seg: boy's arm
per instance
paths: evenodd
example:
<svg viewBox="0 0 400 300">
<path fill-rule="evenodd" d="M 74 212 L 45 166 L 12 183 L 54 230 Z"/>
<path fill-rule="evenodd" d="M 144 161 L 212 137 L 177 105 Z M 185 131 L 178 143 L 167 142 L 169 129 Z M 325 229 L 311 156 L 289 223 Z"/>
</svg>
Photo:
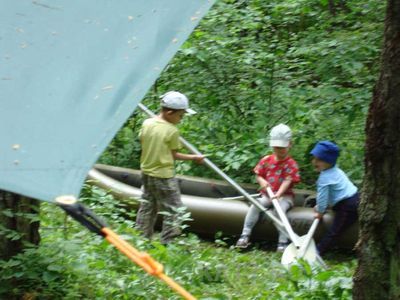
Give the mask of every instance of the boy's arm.
<svg viewBox="0 0 400 300">
<path fill-rule="evenodd" d="M 197 162 L 198 163 L 202 163 L 204 159 L 204 155 L 187 154 L 181 153 L 176 150 L 172 150 L 172 154 L 174 159 L 177 160 L 192 160 Z"/>
<path fill-rule="evenodd" d="M 317 189 L 317 205 L 315 206 L 316 216 L 317 218 L 321 218 L 323 214 L 324 214 L 326 210 L 328 205 L 329 191 L 329 186 L 327 185 L 319 185 Z"/>
<path fill-rule="evenodd" d="M 278 199 L 285 193 L 290 186 L 293 180 L 287 179 L 283 181 L 278 191 L 275 195 Z M 262 177 L 261 176 L 257 176 L 256 179 L 260 186 L 260 187 L 262 190 L 267 188 L 267 187 L 271 185 Z"/>
<path fill-rule="evenodd" d="M 280 186 L 278 191 L 275 196 L 279 199 L 282 195 L 284 195 L 286 191 L 287 191 L 290 186 L 292 182 L 292 180 L 290 179 L 285 179 Z"/>
<path fill-rule="evenodd" d="M 258 175 L 256 175 L 256 180 L 260 186 L 261 191 L 262 190 L 264 190 L 269 186 L 271 185 L 262 177 L 263 176 Z"/>
</svg>

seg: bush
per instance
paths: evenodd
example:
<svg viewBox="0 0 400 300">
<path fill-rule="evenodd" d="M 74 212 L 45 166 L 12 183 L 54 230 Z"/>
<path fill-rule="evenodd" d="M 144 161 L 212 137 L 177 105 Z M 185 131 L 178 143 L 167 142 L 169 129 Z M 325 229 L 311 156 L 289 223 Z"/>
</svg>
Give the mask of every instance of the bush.
<svg viewBox="0 0 400 300">
<path fill-rule="evenodd" d="M 331 269 L 326 271 L 311 268 L 304 264 L 294 267 L 288 272 L 279 263 L 280 257 L 278 253 L 255 249 L 249 252 L 239 252 L 219 235 L 215 243 L 201 241 L 196 235 L 188 234 L 166 247 L 159 242 L 157 238 L 150 242 L 142 238 L 133 228 L 134 215 L 109 194 L 97 188 L 86 187 L 82 196 L 83 201 L 88 205 L 101 217 L 111 224 L 112 228 L 140 250 L 146 251 L 153 257 L 164 264 L 165 272 L 200 299 L 281 299 L 285 298 L 302 299 L 308 297 L 312 299 L 350 299 L 351 279 L 354 267 L 354 260 L 349 263 L 330 261 Z M 146 274 L 101 238 L 90 233 L 76 222 L 64 218 L 64 213 L 52 204 L 44 203 L 42 207 L 41 222 L 42 245 L 36 249 L 30 249 L 8 261 L 0 261 L 0 299 L 11 299 L 25 297 L 24 299 L 181 299 L 160 281 Z"/>
<path fill-rule="evenodd" d="M 310 166 L 309 151 L 316 141 L 328 139 L 336 141 L 343 150 L 339 164 L 358 185 L 362 182 L 364 146 L 364 122 L 379 67 L 379 55 L 382 41 L 384 6 L 384 1 L 346 1 L 346 8 L 338 11 L 335 17 L 330 13 L 326 1 L 316 0 L 310 1 L 296 0 L 274 1 L 237 1 L 225 0 L 217 2 L 162 74 L 143 101 L 154 111 L 158 110 L 158 96 L 169 90 L 178 90 L 187 94 L 198 114 L 184 120 L 180 127 L 183 136 L 193 143 L 213 161 L 231 176 L 242 182 L 253 182 L 252 168 L 267 151 L 268 131 L 279 122 L 287 123 L 294 130 L 294 143 L 292 154 L 302 169 L 303 187 L 313 187 L 316 175 Z M 138 167 L 140 145 L 136 137 L 143 118 L 141 114 L 135 113 L 102 157 L 101 162 L 130 167 Z M 188 163 L 178 163 L 179 173 L 209 177 L 216 176 L 211 170 Z"/>
</svg>

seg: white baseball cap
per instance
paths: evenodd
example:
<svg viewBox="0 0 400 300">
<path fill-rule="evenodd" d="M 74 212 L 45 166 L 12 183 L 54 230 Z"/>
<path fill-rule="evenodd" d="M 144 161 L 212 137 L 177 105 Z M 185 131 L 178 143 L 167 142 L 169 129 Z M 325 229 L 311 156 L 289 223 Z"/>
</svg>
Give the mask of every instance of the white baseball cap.
<svg viewBox="0 0 400 300">
<path fill-rule="evenodd" d="M 283 124 L 279 124 L 279 125 L 273 127 L 270 133 L 270 146 L 273 147 L 288 147 L 290 144 L 291 139 L 292 135 L 291 130 L 288 126 Z"/>
<path fill-rule="evenodd" d="M 190 115 L 196 114 L 196 111 L 193 110 L 189 108 L 189 101 L 187 97 L 183 94 L 179 92 L 175 91 L 169 91 L 160 97 L 161 99 L 161 106 L 164 107 L 177 110 L 184 110 Z"/>
</svg>

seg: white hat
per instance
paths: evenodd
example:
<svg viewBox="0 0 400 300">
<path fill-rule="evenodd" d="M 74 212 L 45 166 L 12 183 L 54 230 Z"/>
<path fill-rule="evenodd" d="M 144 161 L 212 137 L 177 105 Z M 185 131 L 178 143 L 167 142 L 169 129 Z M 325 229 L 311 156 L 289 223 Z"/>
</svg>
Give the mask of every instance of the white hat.
<svg viewBox="0 0 400 300">
<path fill-rule="evenodd" d="M 270 146 L 273 147 L 288 147 L 290 143 L 292 134 L 291 130 L 288 126 L 283 124 L 279 124 L 279 125 L 273 127 L 270 133 Z"/>
<path fill-rule="evenodd" d="M 188 114 L 192 115 L 197 113 L 195 111 L 189 108 L 189 101 L 187 97 L 183 94 L 175 91 L 169 91 L 160 97 L 161 99 L 161 106 L 164 107 L 173 109 L 178 110 L 185 110 Z"/>
</svg>

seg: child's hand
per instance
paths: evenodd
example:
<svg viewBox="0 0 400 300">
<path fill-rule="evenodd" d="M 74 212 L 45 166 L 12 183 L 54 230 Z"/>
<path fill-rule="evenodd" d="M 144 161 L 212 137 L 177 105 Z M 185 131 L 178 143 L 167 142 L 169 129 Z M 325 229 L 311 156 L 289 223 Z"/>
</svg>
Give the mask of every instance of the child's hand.
<svg viewBox="0 0 400 300">
<path fill-rule="evenodd" d="M 265 190 L 268 188 L 266 187 L 270 187 L 270 184 L 266 181 L 264 181 L 260 183 L 260 190 Z"/>
<path fill-rule="evenodd" d="M 205 155 L 194 155 L 193 157 L 193 161 L 194 161 L 198 164 L 203 164 L 204 162 Z"/>
<path fill-rule="evenodd" d="M 323 218 L 323 214 L 317 212 L 314 214 L 314 218 L 322 220 L 321 219 Z"/>
</svg>

